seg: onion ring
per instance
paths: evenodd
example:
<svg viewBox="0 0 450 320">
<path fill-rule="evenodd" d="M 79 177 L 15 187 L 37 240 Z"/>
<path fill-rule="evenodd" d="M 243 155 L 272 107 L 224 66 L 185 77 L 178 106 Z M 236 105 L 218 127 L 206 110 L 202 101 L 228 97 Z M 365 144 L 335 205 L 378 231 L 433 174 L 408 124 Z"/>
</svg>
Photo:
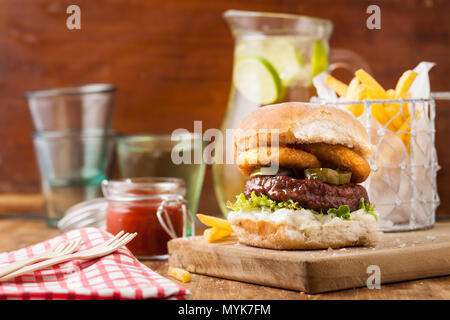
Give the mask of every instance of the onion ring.
<svg viewBox="0 0 450 320">
<path fill-rule="evenodd" d="M 299 149 L 286 147 L 260 147 L 239 153 L 236 159 L 238 167 L 244 175 L 248 176 L 257 168 L 271 165 L 275 163 L 282 167 L 297 169 L 316 168 L 321 167 L 321 164 L 317 157 L 310 153 Z"/>
<path fill-rule="evenodd" d="M 360 155 L 351 149 L 340 145 L 333 145 L 322 143 L 317 143 L 315 144 L 311 144 L 299 145 L 298 147 L 316 156 L 322 164 L 322 166 L 327 168 L 344 170 L 352 172 L 351 182 L 360 183 L 366 180 L 371 171 L 369 163 Z"/>
</svg>

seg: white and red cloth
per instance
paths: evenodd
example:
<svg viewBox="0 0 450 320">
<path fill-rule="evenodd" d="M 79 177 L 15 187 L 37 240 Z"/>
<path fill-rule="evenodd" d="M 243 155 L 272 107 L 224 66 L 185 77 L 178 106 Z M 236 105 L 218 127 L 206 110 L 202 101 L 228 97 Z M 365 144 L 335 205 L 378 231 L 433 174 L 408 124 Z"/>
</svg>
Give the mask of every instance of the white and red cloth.
<svg viewBox="0 0 450 320">
<path fill-rule="evenodd" d="M 125 246 L 114 253 L 94 260 L 73 260 L 45 269 L 36 271 L 32 274 L 23 275 L 4 282 L 0 282 L 0 299 L 43 299 L 47 300 L 58 299 L 185 299 L 191 294 L 188 290 L 153 271 L 138 261 Z M 61 239 L 82 239 L 80 250 L 88 249 L 100 244 L 113 237 L 112 235 L 100 229 L 94 228 L 82 228 L 70 231 L 62 235 L 29 247 L 7 253 L 0 253 L 0 266 L 6 263 L 11 263 L 44 252 L 54 245 Z"/>
</svg>

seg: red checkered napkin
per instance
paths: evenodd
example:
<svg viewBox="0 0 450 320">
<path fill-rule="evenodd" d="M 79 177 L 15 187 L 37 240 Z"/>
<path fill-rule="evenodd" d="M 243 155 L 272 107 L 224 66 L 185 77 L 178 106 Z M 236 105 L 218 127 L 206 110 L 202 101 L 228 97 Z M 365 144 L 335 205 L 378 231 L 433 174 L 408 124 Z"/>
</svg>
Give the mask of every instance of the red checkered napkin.
<svg viewBox="0 0 450 320">
<path fill-rule="evenodd" d="M 74 260 L 12 279 L 10 281 L 0 282 L 0 299 L 110 299 L 185 299 L 191 294 L 188 290 L 161 276 L 138 261 L 125 246 L 114 253 L 104 257 L 92 260 Z M 83 242 L 79 250 L 89 249 L 111 238 L 111 234 L 96 228 L 80 228 L 54 238 L 20 250 L 0 254 L 0 265 L 13 262 L 42 253 L 61 240 L 82 238 Z"/>
</svg>

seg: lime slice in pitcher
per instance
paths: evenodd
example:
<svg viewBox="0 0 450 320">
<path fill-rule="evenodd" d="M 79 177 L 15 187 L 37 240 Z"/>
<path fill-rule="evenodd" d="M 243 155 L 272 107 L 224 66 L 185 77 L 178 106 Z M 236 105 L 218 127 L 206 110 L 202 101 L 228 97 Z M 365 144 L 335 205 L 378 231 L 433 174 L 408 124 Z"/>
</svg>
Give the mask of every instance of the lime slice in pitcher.
<svg viewBox="0 0 450 320">
<path fill-rule="evenodd" d="M 328 54 L 323 44 L 320 40 L 315 40 L 313 50 L 312 63 L 311 61 L 312 67 L 312 78 L 324 71 L 327 70 L 328 64 Z"/>
<path fill-rule="evenodd" d="M 278 73 L 284 87 L 291 85 L 301 72 L 304 60 L 303 56 L 298 48 L 291 39 L 279 37 L 280 38 L 256 39 L 248 39 L 240 43 L 236 48 L 236 56 L 251 55 L 257 55 L 263 57 L 269 61 Z"/>
<path fill-rule="evenodd" d="M 281 80 L 278 73 L 271 63 L 266 59 L 260 56 L 254 55 L 250 55 L 239 58 L 236 63 L 233 74 L 233 79 L 235 87 L 239 90 L 239 92 L 251 101 L 264 105 L 273 103 L 280 97 L 282 90 Z"/>
<path fill-rule="evenodd" d="M 284 86 L 288 86 L 291 85 L 301 72 L 301 70 L 303 63 L 303 57 L 298 48 L 288 39 L 278 39 L 267 39 L 264 48 L 264 55 L 272 64 L 275 68 L 279 74 Z"/>
</svg>

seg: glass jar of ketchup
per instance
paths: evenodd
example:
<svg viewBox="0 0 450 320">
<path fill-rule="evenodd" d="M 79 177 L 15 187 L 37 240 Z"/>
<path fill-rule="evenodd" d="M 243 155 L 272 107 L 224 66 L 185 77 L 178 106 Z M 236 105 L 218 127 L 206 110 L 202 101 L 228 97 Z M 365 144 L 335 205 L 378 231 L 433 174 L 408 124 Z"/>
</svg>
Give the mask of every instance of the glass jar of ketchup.
<svg viewBox="0 0 450 320">
<path fill-rule="evenodd" d="M 187 228 L 187 219 L 192 219 L 188 210 L 187 202 L 184 198 L 186 191 L 183 180 L 176 178 L 134 178 L 136 179 L 112 180 L 104 180 L 102 184 L 103 193 L 108 202 L 106 214 L 106 227 L 108 232 L 115 234 L 122 230 L 132 233 L 137 231 L 137 236 L 126 246 L 138 259 L 167 259 L 167 242 L 173 238 L 186 236 Z M 195 224 L 190 221 L 192 228 Z"/>
</svg>

